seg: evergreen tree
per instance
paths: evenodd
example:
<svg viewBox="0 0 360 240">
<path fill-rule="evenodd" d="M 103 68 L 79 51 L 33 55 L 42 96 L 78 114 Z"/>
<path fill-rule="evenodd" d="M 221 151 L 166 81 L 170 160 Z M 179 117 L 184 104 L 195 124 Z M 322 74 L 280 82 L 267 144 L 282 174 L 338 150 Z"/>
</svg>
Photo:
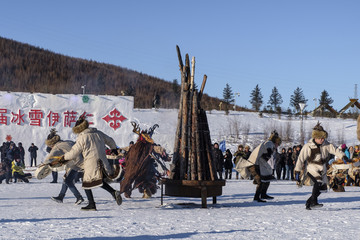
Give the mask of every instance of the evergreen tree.
<svg viewBox="0 0 360 240">
<path fill-rule="evenodd" d="M 292 106 L 298 113 L 300 110 L 299 102 L 300 103 L 305 103 L 308 101 L 305 97 L 301 88 L 297 87 L 294 91 L 293 95 L 291 95 L 290 100 L 290 106 Z"/>
<path fill-rule="evenodd" d="M 229 84 L 226 84 L 226 85 L 223 91 L 223 101 L 225 105 L 225 110 L 226 114 L 228 114 L 230 103 L 234 102 L 234 95 L 231 88 Z"/>
<path fill-rule="evenodd" d="M 259 111 L 260 108 L 263 103 L 263 96 L 261 92 L 261 90 L 257 84 L 255 88 L 252 91 L 250 97 L 250 102 L 252 106 L 255 111 Z"/>
<path fill-rule="evenodd" d="M 323 90 L 321 93 L 321 94 L 319 102 L 320 105 L 324 105 L 326 104 L 331 105 L 333 103 L 333 99 L 331 98 L 326 90 Z"/>
<path fill-rule="evenodd" d="M 270 96 L 270 98 L 268 102 L 268 104 L 272 106 L 274 110 L 274 111 L 278 111 L 278 110 L 280 106 L 283 102 L 282 98 L 276 87 L 275 86 L 272 90 L 272 92 Z"/>
<path fill-rule="evenodd" d="M 324 115 L 325 106 L 328 105 L 332 104 L 333 102 L 332 98 L 331 98 L 326 90 L 323 90 L 321 93 L 321 95 L 319 101 L 319 105 L 322 106 L 321 109 L 321 116 L 325 116 Z"/>
</svg>

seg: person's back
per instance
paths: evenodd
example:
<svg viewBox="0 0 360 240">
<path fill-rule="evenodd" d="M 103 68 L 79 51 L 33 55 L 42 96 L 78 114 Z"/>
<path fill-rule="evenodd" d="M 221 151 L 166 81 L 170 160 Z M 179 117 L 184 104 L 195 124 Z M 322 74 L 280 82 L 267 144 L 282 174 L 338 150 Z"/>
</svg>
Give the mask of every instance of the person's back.
<svg viewBox="0 0 360 240">
<path fill-rule="evenodd" d="M 96 210 L 96 207 L 91 188 L 100 187 L 109 192 L 113 197 L 118 205 L 121 205 L 122 200 L 120 192 L 114 189 L 104 180 L 105 178 L 104 171 L 109 175 L 112 175 L 113 171 L 106 157 L 106 145 L 110 147 L 112 151 L 117 152 L 117 147 L 115 141 L 110 137 L 95 128 L 89 128 L 89 122 L 85 118 L 84 113 L 77 121 L 75 125 L 72 129 L 75 134 L 78 134 L 75 144 L 70 151 L 64 154 L 62 158 L 64 160 L 70 160 L 75 159 L 78 155 L 82 154 L 84 159 L 83 166 L 84 172 L 82 186 L 85 190 L 89 202 L 87 206 L 80 209 L 88 211 Z"/>
</svg>

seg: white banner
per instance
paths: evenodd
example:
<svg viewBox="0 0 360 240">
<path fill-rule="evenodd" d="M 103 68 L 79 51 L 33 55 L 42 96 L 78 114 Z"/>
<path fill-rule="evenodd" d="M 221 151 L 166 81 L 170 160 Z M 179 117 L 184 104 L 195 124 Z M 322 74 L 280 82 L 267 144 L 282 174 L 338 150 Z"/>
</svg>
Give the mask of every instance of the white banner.
<svg viewBox="0 0 360 240">
<path fill-rule="evenodd" d="M 5 142 L 7 138 L 11 138 L 16 145 L 21 141 L 25 150 L 25 164 L 29 166 L 29 154 L 28 149 L 32 142 L 39 148 L 38 153 L 37 165 L 41 162 L 46 154 L 46 146 L 44 142 L 50 132 L 50 129 L 55 128 L 60 136 L 62 140 L 76 140 L 76 135 L 72 133 L 72 128 L 80 115 L 85 113 L 87 119 L 90 124 L 90 127 L 94 127 L 113 137 L 119 147 L 127 146 L 133 138 L 131 121 L 133 117 L 133 105 L 134 101 L 133 97 L 129 96 L 89 95 L 61 94 L 26 93 L 16 92 L 0 92 L 0 141 Z"/>
</svg>

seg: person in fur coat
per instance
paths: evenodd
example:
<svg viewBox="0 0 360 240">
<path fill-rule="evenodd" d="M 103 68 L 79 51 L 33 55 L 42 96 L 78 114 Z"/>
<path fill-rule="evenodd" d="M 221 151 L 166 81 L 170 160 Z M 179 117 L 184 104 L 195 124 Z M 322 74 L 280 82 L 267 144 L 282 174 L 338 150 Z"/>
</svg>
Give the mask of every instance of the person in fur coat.
<svg viewBox="0 0 360 240">
<path fill-rule="evenodd" d="M 301 150 L 295 167 L 295 177 L 298 182 L 304 182 L 305 178 L 310 178 L 313 185 L 312 195 L 308 199 L 306 202 L 306 209 L 310 210 L 313 208 L 321 207 L 324 205 L 318 203 L 318 197 L 321 193 L 321 191 L 327 191 L 327 178 L 326 174 L 327 170 L 326 166 L 330 153 L 341 159 L 346 160 L 347 159 L 344 153 L 326 140 L 328 136 L 328 134 L 319 123 L 313 128 L 312 134 L 312 138 L 304 146 Z M 303 172 L 302 177 L 299 175 Z"/>
<path fill-rule="evenodd" d="M 262 143 L 254 149 L 249 158 L 247 162 L 247 166 L 250 173 L 254 177 L 253 183 L 257 185 L 254 197 L 254 201 L 262 202 L 266 202 L 265 198 L 266 199 L 273 199 L 273 197 L 266 194 L 270 184 L 270 180 L 275 179 L 273 175 L 273 170 L 269 163 L 269 160 L 274 157 L 272 156 L 281 143 L 281 139 L 276 131 L 273 131 L 270 136 L 268 140 Z"/>
<path fill-rule="evenodd" d="M 74 161 L 68 161 L 65 165 L 65 174 L 63 178 L 64 179 L 62 185 L 61 191 L 57 197 L 51 197 L 51 199 L 59 203 L 62 203 L 68 188 L 69 188 L 76 198 L 75 205 L 81 204 L 84 200 L 82 196 L 74 184 L 74 180 L 77 175 L 79 171 L 82 171 L 83 158 L 82 155 L 78 155 Z M 71 149 L 75 142 L 68 140 L 61 140 L 60 136 L 57 134 L 55 129 L 52 129 L 45 142 L 50 151 L 43 164 L 49 163 L 50 169 L 52 161 L 56 156 L 60 156 L 71 150 Z M 57 169 L 51 169 L 54 171 L 55 170 L 57 173 Z"/>
<path fill-rule="evenodd" d="M 111 176 L 114 171 L 108 161 L 106 155 L 106 145 L 109 146 L 112 151 L 117 154 L 117 147 L 115 141 L 109 136 L 95 128 L 89 128 L 89 123 L 82 114 L 72 129 L 75 134 L 78 134 L 75 144 L 70 151 L 64 154 L 62 158 L 63 161 L 74 159 L 79 155 L 82 154 L 84 159 L 83 168 L 84 166 L 84 172 L 82 186 L 84 189 L 89 202 L 87 206 L 80 209 L 82 210 L 91 211 L 96 211 L 96 207 L 91 188 L 100 187 L 109 192 L 116 201 L 119 206 L 122 202 L 121 194 L 110 186 L 105 180 L 106 175 Z"/>
</svg>

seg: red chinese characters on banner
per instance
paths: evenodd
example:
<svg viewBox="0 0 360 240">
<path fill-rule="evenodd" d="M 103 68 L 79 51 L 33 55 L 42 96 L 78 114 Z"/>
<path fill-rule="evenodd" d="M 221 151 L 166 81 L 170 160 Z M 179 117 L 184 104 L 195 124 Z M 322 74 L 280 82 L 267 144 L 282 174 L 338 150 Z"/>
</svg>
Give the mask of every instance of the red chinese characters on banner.
<svg viewBox="0 0 360 240">
<path fill-rule="evenodd" d="M 39 109 L 32 109 L 28 112 L 28 116 L 23 110 L 19 109 L 17 114 L 9 110 L 4 108 L 0 108 L 0 125 L 8 125 L 12 124 L 21 125 L 27 124 L 25 122 L 26 116 L 30 120 L 28 125 L 35 126 L 42 126 L 42 121 L 47 117 L 47 125 L 50 127 L 54 127 L 56 124 L 61 122 L 61 114 L 57 112 L 49 111 L 46 117 L 43 111 Z M 68 110 L 63 113 L 63 127 L 71 127 L 75 125 L 76 121 L 79 117 L 77 112 Z M 88 118 L 92 118 L 94 115 L 86 112 L 84 113 L 87 118 L 89 125 L 95 124 Z M 7 116 L 10 114 L 11 112 L 11 116 Z"/>
<path fill-rule="evenodd" d="M 22 125 L 20 124 L 25 122 L 23 118 L 25 115 L 26 114 L 21 114 L 21 110 L 19 109 L 18 111 L 20 112 L 17 114 L 13 112 L 10 113 L 13 115 L 13 116 L 11 120 L 11 123 L 16 123 L 18 125 Z"/>
<path fill-rule="evenodd" d="M 8 117 L 3 114 L 7 114 L 7 109 L 0 109 L 0 125 L 8 125 Z"/>
<path fill-rule="evenodd" d="M 64 120 L 64 127 L 71 127 L 71 124 L 76 122 L 77 116 L 77 112 L 71 111 L 67 111 L 63 113 L 65 117 Z"/>
<path fill-rule="evenodd" d="M 60 122 L 59 119 L 60 121 L 60 117 L 59 113 L 57 113 L 50 111 L 48 115 L 47 114 L 48 122 L 48 126 L 51 127 L 55 125 L 56 123 Z"/>
<path fill-rule="evenodd" d="M 44 115 L 42 111 L 38 109 L 31 109 L 29 113 L 30 125 L 33 126 L 41 126 L 41 120 L 43 119 Z"/>
</svg>

